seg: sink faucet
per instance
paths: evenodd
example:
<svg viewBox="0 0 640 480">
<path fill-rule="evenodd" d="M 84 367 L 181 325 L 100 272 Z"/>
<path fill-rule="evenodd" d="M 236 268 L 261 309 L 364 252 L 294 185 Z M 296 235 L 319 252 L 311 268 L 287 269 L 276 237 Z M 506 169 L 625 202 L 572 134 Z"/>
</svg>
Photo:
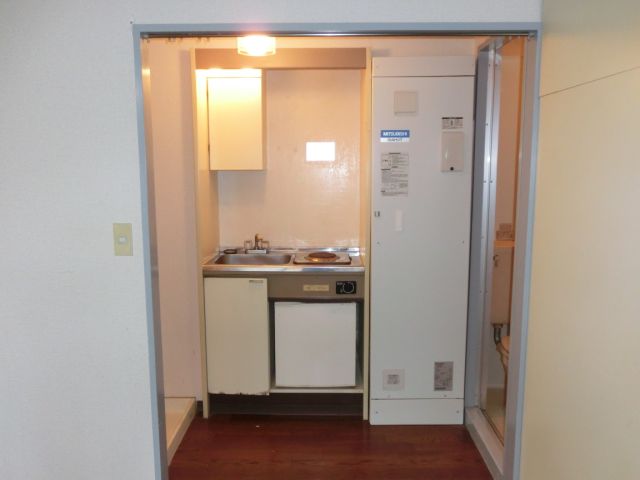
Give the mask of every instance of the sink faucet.
<svg viewBox="0 0 640 480">
<path fill-rule="evenodd" d="M 254 237 L 253 246 L 251 246 L 251 240 L 247 240 L 245 243 L 245 252 L 251 254 L 264 254 L 268 253 L 268 242 L 263 239 L 257 232 Z"/>
</svg>

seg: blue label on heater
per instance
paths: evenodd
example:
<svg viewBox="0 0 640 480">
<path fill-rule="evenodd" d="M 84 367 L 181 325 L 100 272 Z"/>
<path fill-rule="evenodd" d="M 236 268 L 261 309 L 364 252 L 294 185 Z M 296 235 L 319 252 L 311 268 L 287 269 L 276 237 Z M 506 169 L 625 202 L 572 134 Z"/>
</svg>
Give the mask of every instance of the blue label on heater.
<svg viewBox="0 0 640 480">
<path fill-rule="evenodd" d="M 380 142 L 410 142 L 410 130 L 381 130 L 380 135 Z"/>
</svg>

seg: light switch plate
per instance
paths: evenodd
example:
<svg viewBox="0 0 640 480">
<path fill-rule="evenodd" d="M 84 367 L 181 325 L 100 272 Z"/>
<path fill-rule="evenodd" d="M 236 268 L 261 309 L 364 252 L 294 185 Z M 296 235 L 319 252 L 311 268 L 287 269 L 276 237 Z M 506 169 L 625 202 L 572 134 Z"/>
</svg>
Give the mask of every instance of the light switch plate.
<svg viewBox="0 0 640 480">
<path fill-rule="evenodd" d="M 113 230 L 114 254 L 116 256 L 132 256 L 132 223 L 113 223 Z"/>
</svg>

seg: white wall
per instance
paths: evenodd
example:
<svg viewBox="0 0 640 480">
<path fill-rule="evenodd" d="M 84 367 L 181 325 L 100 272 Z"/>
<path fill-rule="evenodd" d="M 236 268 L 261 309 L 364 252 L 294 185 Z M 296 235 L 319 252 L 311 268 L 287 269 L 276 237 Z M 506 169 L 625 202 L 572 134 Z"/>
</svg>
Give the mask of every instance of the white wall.
<svg viewBox="0 0 640 480">
<path fill-rule="evenodd" d="M 640 203 L 640 140 L 638 133 L 640 102 L 640 3 L 632 0 L 615 2 L 604 9 L 601 1 L 556 0 L 544 2 L 544 21 L 540 142 L 524 414 L 522 465 L 522 480 L 593 480 L 605 478 L 628 479 L 640 478 L 640 461 L 637 446 L 640 435 L 640 410 L 638 406 L 640 367 L 638 343 L 640 336 L 640 225 L 637 214 Z"/>
<path fill-rule="evenodd" d="M 141 234 L 141 204 L 131 23 L 298 22 L 462 22 L 539 21 L 540 0 L 434 0 L 426 8 L 423 1 L 413 0 L 391 10 L 387 1 L 298 1 L 275 0 L 270 2 L 193 0 L 187 7 L 184 2 L 133 0 L 97 3 L 69 0 L 54 2 L 25 1 L 0 3 L 0 56 L 3 84 L 0 94 L 0 223 L 7 234 L 0 237 L 0 328 L 1 388 L 0 405 L 0 478 L 50 479 L 148 479 L 154 477 L 150 383 Z M 114 222 L 133 222 L 134 257 L 114 257 L 110 226 Z"/>
<path fill-rule="evenodd" d="M 266 143 L 267 153 L 266 170 L 257 172 L 222 172 L 218 173 L 220 230 L 220 241 L 222 246 L 242 246 L 245 239 L 252 239 L 257 231 L 275 247 L 359 246 L 359 194 L 360 94 L 361 72 L 357 70 L 285 70 L 266 72 Z M 334 162 L 306 162 L 306 142 L 335 141 L 336 157 Z"/>
</svg>

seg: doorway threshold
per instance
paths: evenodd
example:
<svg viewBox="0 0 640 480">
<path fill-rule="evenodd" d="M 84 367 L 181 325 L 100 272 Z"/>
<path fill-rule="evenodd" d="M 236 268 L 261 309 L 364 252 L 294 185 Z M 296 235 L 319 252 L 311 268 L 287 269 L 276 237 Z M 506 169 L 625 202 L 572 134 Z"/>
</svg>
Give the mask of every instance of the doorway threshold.
<svg viewBox="0 0 640 480">
<path fill-rule="evenodd" d="M 166 434 L 168 463 L 170 464 L 174 455 L 183 439 L 186 432 L 195 416 L 196 410 L 196 402 L 194 397 L 165 397 Z"/>
<path fill-rule="evenodd" d="M 504 451 L 503 446 L 495 432 L 480 409 L 476 407 L 465 409 L 465 424 L 471 436 L 473 441 L 481 455 L 494 480 L 503 479 Z"/>
</svg>

